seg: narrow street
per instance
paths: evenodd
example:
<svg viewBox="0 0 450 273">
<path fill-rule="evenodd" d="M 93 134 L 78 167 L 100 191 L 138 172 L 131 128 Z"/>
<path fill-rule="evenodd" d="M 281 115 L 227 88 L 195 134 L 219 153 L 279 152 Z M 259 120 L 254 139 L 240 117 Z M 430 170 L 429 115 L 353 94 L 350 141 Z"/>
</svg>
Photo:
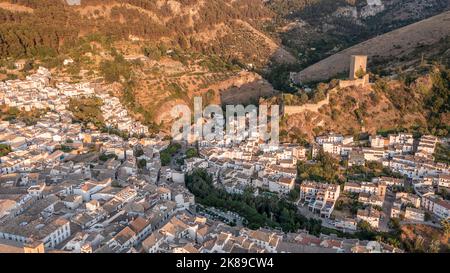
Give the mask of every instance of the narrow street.
<svg viewBox="0 0 450 273">
<path fill-rule="evenodd" d="M 388 191 L 386 194 L 384 203 L 383 204 L 379 226 L 380 231 L 387 232 L 390 230 L 389 225 L 391 209 L 395 200 L 395 196 L 392 192 Z"/>
</svg>

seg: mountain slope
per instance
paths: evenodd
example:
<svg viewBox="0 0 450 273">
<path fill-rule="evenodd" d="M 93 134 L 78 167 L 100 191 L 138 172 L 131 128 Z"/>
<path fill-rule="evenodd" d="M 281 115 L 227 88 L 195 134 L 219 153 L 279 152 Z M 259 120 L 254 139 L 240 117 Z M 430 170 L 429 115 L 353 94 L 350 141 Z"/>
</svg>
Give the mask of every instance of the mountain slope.
<svg viewBox="0 0 450 273">
<path fill-rule="evenodd" d="M 450 35 L 450 29 L 448 26 L 450 23 L 450 12 L 446 12 L 441 14 L 390 32 L 386 34 L 376 37 L 344 50 L 325 59 L 301 71 L 294 76 L 295 81 L 300 82 L 320 81 L 329 79 L 348 70 L 350 57 L 352 55 L 368 55 L 372 61 L 378 58 L 399 58 L 412 52 L 418 47 L 436 43 Z"/>
<path fill-rule="evenodd" d="M 223 0 L 168 0 L 150 1 L 128 0 L 83 0 L 81 6 L 68 6 L 62 1 L 40 0 L 1 0 L 0 13 L 0 52 L 2 57 L 10 56 L 14 57 L 42 55 L 53 51 L 62 52 L 64 48 L 73 46 L 79 38 L 94 34 L 100 34 L 116 40 L 126 40 L 131 35 L 149 42 L 159 42 L 207 54 L 220 54 L 225 58 L 261 66 L 266 65 L 272 56 L 277 53 L 280 47 L 278 42 L 261 31 L 261 25 L 267 20 L 273 18 L 274 14 L 262 4 L 262 0 L 245 0 L 241 1 Z M 280 52 L 286 58 L 276 58 L 282 61 L 294 61 L 287 51 Z M 220 26 L 220 33 L 209 34 Z"/>
<path fill-rule="evenodd" d="M 297 55 L 303 68 L 346 48 L 369 39 L 396 29 L 428 18 L 450 9 L 450 2 L 446 0 L 271 0 L 268 5 L 277 15 L 277 27 L 284 45 L 291 49 Z"/>
<path fill-rule="evenodd" d="M 83 0 L 81 6 L 67 6 L 64 1 L 44 0 L 0 0 L 7 9 L 0 8 L 0 65 L 9 74 L 15 73 L 22 78 L 26 73 L 11 70 L 15 59 L 24 59 L 33 66 L 43 65 L 50 68 L 56 79 L 93 81 L 105 83 L 116 96 L 120 97 L 136 118 L 156 128 L 164 122 L 164 126 L 170 124 L 166 112 L 176 103 L 192 104 L 192 96 L 205 96 L 205 103 L 222 103 L 231 101 L 245 103 L 258 100 L 260 95 L 274 95 L 274 89 L 256 73 L 248 70 L 265 67 L 272 61 L 281 62 L 294 62 L 295 58 L 281 46 L 279 41 L 261 27 L 273 18 L 274 13 L 259 0 L 157 0 Z M 63 60 L 70 57 L 75 61 L 72 65 L 63 66 Z M 28 12 L 19 12 L 26 7 Z"/>
<path fill-rule="evenodd" d="M 329 55 L 338 50 L 363 39 L 410 22 L 435 14 L 445 8 L 445 0 L 375 0 L 384 4 L 385 10 L 366 10 L 367 1 L 359 0 L 189 0 L 83 0 L 81 6 L 67 6 L 63 0 L 0 0 L 0 79 L 23 77 L 41 65 L 51 68 L 55 80 L 74 81 L 94 81 L 102 84 L 113 94 L 120 98 L 134 117 L 158 131 L 169 126 L 171 121 L 167 113 L 174 104 L 183 103 L 191 105 L 193 96 L 203 96 L 204 104 L 245 103 L 257 102 L 259 97 L 272 96 L 280 90 L 288 90 L 277 86 L 273 88 L 260 74 L 266 75 L 280 66 L 283 73 L 287 75 L 293 66 L 299 69 L 313 60 Z M 13 69 L 16 59 L 24 59 L 26 70 Z M 402 13 L 398 20 L 388 20 L 395 12 Z M 63 65 L 63 61 L 68 58 L 73 59 L 73 64 Z M 338 61 L 347 69 L 348 59 Z M 416 54 L 408 50 L 399 55 Z M 271 79 L 286 79 L 275 74 Z M 438 48 L 445 49 L 445 39 Z M 420 120 L 424 121 L 425 116 L 419 116 Z M 448 25 L 446 20 L 440 27 Z"/>
</svg>

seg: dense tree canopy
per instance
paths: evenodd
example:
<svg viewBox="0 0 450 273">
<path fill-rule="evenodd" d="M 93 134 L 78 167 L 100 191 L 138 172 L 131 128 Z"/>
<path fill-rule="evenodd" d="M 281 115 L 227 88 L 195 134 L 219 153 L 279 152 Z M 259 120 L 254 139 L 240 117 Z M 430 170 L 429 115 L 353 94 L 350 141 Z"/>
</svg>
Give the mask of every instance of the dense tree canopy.
<svg viewBox="0 0 450 273">
<path fill-rule="evenodd" d="M 10 146 L 5 144 L 0 144 L 0 157 L 8 155 L 11 151 L 12 151 Z"/>
<path fill-rule="evenodd" d="M 69 104 L 68 110 L 72 112 L 74 117 L 73 116 L 74 121 L 82 123 L 85 125 L 91 123 L 99 128 L 104 128 L 104 119 L 102 114 L 101 107 L 103 105 L 103 101 L 99 98 L 95 97 L 84 97 L 82 98 L 76 98 L 70 99 Z"/>
<path fill-rule="evenodd" d="M 188 176 L 186 182 L 187 187 L 195 196 L 197 202 L 203 205 L 222 209 L 235 212 L 244 217 L 249 228 L 256 229 L 260 227 L 280 227 L 285 231 L 295 232 L 299 229 L 306 229 L 317 235 L 321 232 L 321 222 L 313 219 L 308 219 L 297 212 L 296 206 L 282 198 L 275 195 L 267 194 L 253 195 L 252 191 L 248 190 L 241 194 L 228 194 L 225 190 L 214 187 L 211 177 L 203 170 L 196 170 L 193 174 Z"/>
<path fill-rule="evenodd" d="M 299 162 L 298 165 L 298 175 L 301 180 L 306 180 L 321 181 L 331 183 L 337 183 L 341 182 L 339 168 L 339 161 L 326 152 L 320 151 L 316 159 L 317 163 Z"/>
</svg>

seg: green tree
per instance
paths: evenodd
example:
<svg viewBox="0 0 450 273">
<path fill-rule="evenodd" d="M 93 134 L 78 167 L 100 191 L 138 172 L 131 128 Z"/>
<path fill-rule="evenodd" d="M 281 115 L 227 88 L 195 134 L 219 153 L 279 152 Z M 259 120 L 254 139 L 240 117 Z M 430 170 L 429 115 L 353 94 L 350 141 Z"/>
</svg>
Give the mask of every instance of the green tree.
<svg viewBox="0 0 450 273">
<path fill-rule="evenodd" d="M 143 149 L 139 147 L 140 148 L 136 148 L 134 153 L 135 155 L 135 157 L 142 157 L 140 156 L 144 155 L 144 153 Z"/>
<path fill-rule="evenodd" d="M 164 151 L 162 153 L 161 151 L 160 158 L 162 166 L 168 166 L 170 164 L 171 160 L 171 155 L 168 153 Z"/>
<path fill-rule="evenodd" d="M 294 189 L 290 191 L 288 196 L 289 200 L 294 202 L 298 200 L 300 196 L 300 189 L 298 188 L 294 188 Z"/>
<path fill-rule="evenodd" d="M 197 149 L 193 148 L 188 148 L 190 149 L 187 149 L 186 153 L 186 157 L 189 158 L 198 157 L 198 154 Z"/>
<path fill-rule="evenodd" d="M 442 219 L 441 221 L 441 225 L 443 229 L 444 234 L 447 236 L 450 234 L 450 220 L 448 219 Z"/>
<path fill-rule="evenodd" d="M 100 63 L 100 71 L 106 81 L 110 83 L 115 82 L 119 82 L 122 78 L 127 81 L 131 79 L 131 64 L 126 61 L 122 55 L 116 52 L 113 52 L 114 58 L 113 60 L 105 60 Z"/>
<path fill-rule="evenodd" d="M 205 170 L 194 170 L 192 174 L 187 176 L 186 181 L 186 186 L 195 196 L 198 203 L 203 205 L 222 209 L 225 211 L 232 211 L 237 213 L 245 219 L 244 223 L 251 229 L 257 229 L 264 226 L 276 228 L 279 227 L 286 231 L 295 231 L 301 228 L 307 229 L 312 233 L 318 235 L 321 231 L 321 223 L 314 220 L 309 220 L 297 213 L 297 207 L 293 204 L 285 199 L 271 194 L 263 194 L 256 196 L 253 195 L 251 190 L 245 190 L 243 194 L 230 194 L 223 189 L 214 186 L 212 178 Z"/>
<path fill-rule="evenodd" d="M 138 161 L 138 166 L 140 169 L 144 169 L 147 165 L 147 161 L 144 159 L 142 159 Z"/>
<path fill-rule="evenodd" d="M 68 110 L 72 112 L 74 117 L 73 120 L 80 123 L 86 125 L 90 123 L 94 124 L 98 128 L 104 128 L 104 120 L 101 109 L 103 102 L 100 98 L 96 97 L 83 97 L 81 98 L 74 98 L 70 99 L 69 104 Z"/>
<path fill-rule="evenodd" d="M 356 71 L 355 75 L 357 79 L 358 77 L 358 79 L 364 77 L 366 73 L 364 70 L 365 69 L 360 68 Z"/>
<path fill-rule="evenodd" d="M 302 180 L 309 180 L 329 182 L 333 183 L 337 183 L 342 182 L 339 177 L 340 173 L 339 161 L 327 153 L 326 153 L 321 150 L 317 157 L 317 163 L 313 164 L 305 162 L 299 162 L 297 167 L 298 171 L 299 178 Z"/>
<path fill-rule="evenodd" d="M 5 144 L 0 144 L 0 157 L 6 156 L 7 155 L 11 152 L 12 152 L 12 150 L 10 146 Z"/>
</svg>

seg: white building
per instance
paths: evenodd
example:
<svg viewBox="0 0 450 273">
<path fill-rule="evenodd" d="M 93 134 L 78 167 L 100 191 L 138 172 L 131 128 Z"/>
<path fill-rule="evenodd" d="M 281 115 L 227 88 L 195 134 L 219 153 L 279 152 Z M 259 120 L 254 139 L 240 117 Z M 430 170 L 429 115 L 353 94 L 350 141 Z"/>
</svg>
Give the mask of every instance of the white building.
<svg viewBox="0 0 450 273">
<path fill-rule="evenodd" d="M 377 229 L 379 228 L 380 216 L 380 212 L 372 208 L 371 208 L 363 210 L 361 209 L 360 208 L 357 212 L 357 220 L 361 221 L 365 221 L 369 223 L 373 228 Z"/>
<path fill-rule="evenodd" d="M 422 206 L 427 210 L 431 212 L 439 218 L 442 219 L 446 219 L 450 217 L 450 202 L 446 200 L 440 199 L 439 199 L 435 196 L 424 196 L 422 199 Z"/>
<path fill-rule="evenodd" d="M 294 189 L 295 183 L 295 178 L 286 178 L 282 177 L 277 180 L 269 180 L 269 190 L 273 192 L 276 192 L 282 194 L 287 194 L 292 190 Z"/>
<path fill-rule="evenodd" d="M 405 219 L 411 221 L 420 222 L 424 222 L 425 218 L 425 212 L 422 210 L 414 208 L 408 207 L 407 207 L 405 211 Z"/>
</svg>

